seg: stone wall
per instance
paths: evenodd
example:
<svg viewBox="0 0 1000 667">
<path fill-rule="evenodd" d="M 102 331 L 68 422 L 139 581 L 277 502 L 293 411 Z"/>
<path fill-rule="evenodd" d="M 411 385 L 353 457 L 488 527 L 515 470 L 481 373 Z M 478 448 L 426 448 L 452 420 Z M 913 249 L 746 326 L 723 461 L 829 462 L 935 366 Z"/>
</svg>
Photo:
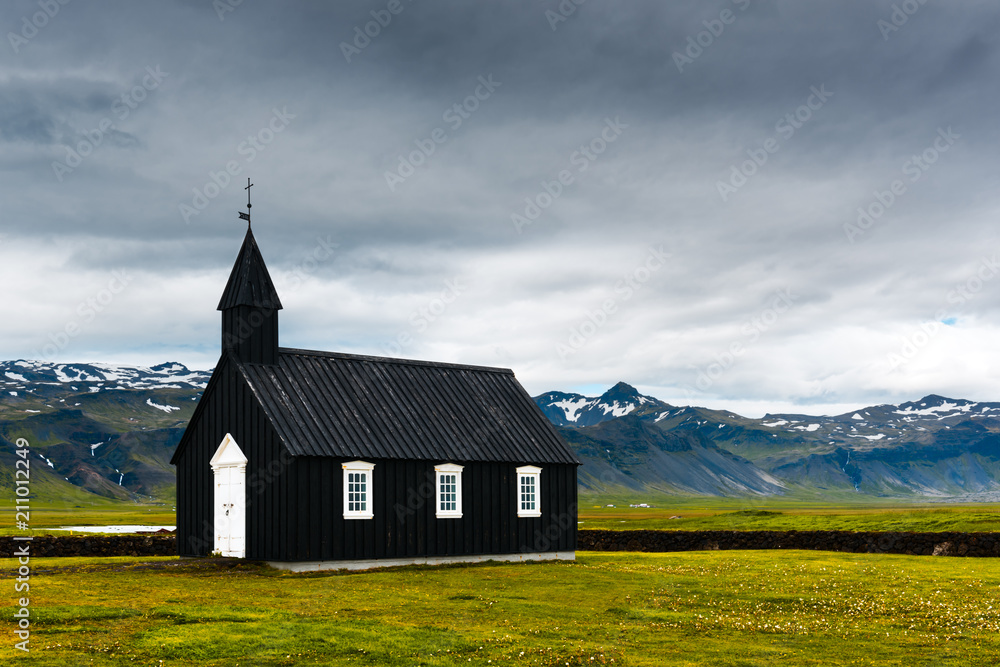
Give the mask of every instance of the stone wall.
<svg viewBox="0 0 1000 667">
<path fill-rule="evenodd" d="M 897 532 L 801 531 L 731 531 L 579 530 L 577 550 L 663 552 L 702 550 L 725 550 L 796 549 L 844 552 L 983 557 L 1000 556 L 1000 533 L 966 533 L 952 532 L 930 533 Z"/>
<path fill-rule="evenodd" d="M 799 549 L 843 552 L 986 557 L 1000 556 L 1000 533 L 963 533 L 953 532 L 931 533 L 896 532 L 802 531 L 727 531 L 579 530 L 577 550 L 659 552 L 747 549 Z M 172 535 L 116 535 L 109 536 L 37 536 L 30 542 L 14 541 L 12 536 L 0 536 L 0 557 L 9 557 L 21 546 L 29 544 L 31 557 L 65 556 L 90 557 L 113 556 L 176 556 L 176 538 Z"/>
<path fill-rule="evenodd" d="M 10 557 L 19 549 L 25 545 L 29 545 L 29 556 L 34 557 L 93 557 L 122 556 L 173 556 L 177 554 L 175 535 L 133 535 L 93 536 L 37 536 L 31 541 L 15 541 L 12 536 L 0 536 L 0 557 Z"/>
</svg>

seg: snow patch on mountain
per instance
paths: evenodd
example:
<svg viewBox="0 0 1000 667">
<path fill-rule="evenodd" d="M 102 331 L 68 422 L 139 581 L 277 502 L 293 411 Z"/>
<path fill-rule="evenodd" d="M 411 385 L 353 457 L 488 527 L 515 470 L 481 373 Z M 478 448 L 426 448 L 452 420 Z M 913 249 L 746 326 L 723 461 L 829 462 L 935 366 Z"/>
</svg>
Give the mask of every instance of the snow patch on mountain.
<svg viewBox="0 0 1000 667">
<path fill-rule="evenodd" d="M 177 362 L 170 362 L 151 367 L 116 365 L 101 363 L 76 363 L 70 364 L 25 360 L 0 362 L 0 369 L 8 380 L 5 384 L 12 385 L 19 383 L 58 385 L 71 384 L 75 392 L 80 385 L 95 393 L 101 389 L 138 389 L 191 388 L 204 389 L 211 376 L 211 371 L 192 370 Z"/>
<path fill-rule="evenodd" d="M 906 415 L 939 416 L 941 419 L 940 413 L 945 412 L 951 412 L 954 414 L 944 415 L 944 417 L 948 417 L 970 412 L 973 408 L 978 406 L 978 403 L 967 403 L 965 404 L 953 403 L 946 400 L 939 405 L 932 406 L 921 409 L 915 409 L 912 404 L 906 406 L 906 410 L 895 410 L 894 414 Z"/>
<path fill-rule="evenodd" d="M 590 400 L 584 397 L 580 397 L 575 399 L 567 399 L 549 404 L 563 410 L 565 414 L 565 419 L 570 422 L 576 422 L 579 417 L 579 411 L 591 404 Z"/>
<path fill-rule="evenodd" d="M 653 410 L 672 407 L 657 399 L 639 394 L 635 388 L 620 381 L 599 397 L 590 397 L 573 393 L 551 392 L 535 397 L 534 401 L 549 417 L 553 422 L 559 425 L 588 426 L 628 415 L 645 406 L 650 406 Z M 659 419 L 664 419 L 669 411 L 660 415 Z"/>
<path fill-rule="evenodd" d="M 147 398 L 146 404 L 152 407 L 163 411 L 169 414 L 170 412 L 180 410 L 180 408 L 168 405 L 161 405 L 153 402 L 151 398 Z"/>
<path fill-rule="evenodd" d="M 877 434 L 873 435 L 848 434 L 847 437 L 853 438 L 857 438 L 866 439 L 873 442 L 886 438 L 886 434 L 882 433 Z"/>
<path fill-rule="evenodd" d="M 627 415 L 636 409 L 637 405 L 632 403 L 621 404 L 616 399 L 611 405 L 599 403 L 596 406 L 602 409 L 605 415 L 610 414 L 614 417 L 619 417 Z"/>
</svg>

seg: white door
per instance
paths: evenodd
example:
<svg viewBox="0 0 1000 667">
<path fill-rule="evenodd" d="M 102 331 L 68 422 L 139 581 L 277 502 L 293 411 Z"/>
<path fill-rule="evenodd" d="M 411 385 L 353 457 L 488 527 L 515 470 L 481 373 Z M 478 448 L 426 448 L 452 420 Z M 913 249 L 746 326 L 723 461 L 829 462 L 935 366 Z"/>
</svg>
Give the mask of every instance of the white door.
<svg viewBox="0 0 1000 667">
<path fill-rule="evenodd" d="M 245 557 L 245 468 L 238 466 L 221 466 L 214 471 L 215 483 L 215 550 L 225 557 Z"/>
<path fill-rule="evenodd" d="M 228 433 L 211 461 L 214 478 L 214 551 L 224 556 L 241 558 L 245 556 L 246 529 L 245 506 L 246 484 L 245 480 L 246 458 Z"/>
</svg>

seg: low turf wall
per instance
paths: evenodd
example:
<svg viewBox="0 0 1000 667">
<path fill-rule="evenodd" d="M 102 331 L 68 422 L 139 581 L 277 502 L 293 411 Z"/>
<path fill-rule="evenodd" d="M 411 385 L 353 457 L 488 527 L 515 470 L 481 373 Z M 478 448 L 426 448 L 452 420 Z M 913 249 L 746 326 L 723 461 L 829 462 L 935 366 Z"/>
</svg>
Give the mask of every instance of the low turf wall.
<svg viewBox="0 0 1000 667">
<path fill-rule="evenodd" d="M 96 536 L 36 536 L 30 541 L 15 541 L 12 536 L 0 536 L 0 557 L 11 557 L 25 545 L 29 545 L 29 554 L 33 557 L 97 557 L 120 556 L 173 556 L 177 554 L 175 535 L 159 535 L 155 536 L 130 534 L 130 535 Z"/>
<path fill-rule="evenodd" d="M 951 532 L 929 533 L 901 532 L 803 531 L 727 531 L 579 530 L 577 550 L 663 552 L 706 550 L 746 550 L 795 549 L 843 552 L 982 557 L 1000 557 L 1000 533 L 973 533 Z"/>
<path fill-rule="evenodd" d="M 842 552 L 981 557 L 1000 557 L 1000 533 L 977 533 L 943 532 L 937 533 L 818 531 L 726 531 L 579 530 L 577 550 L 656 552 L 668 552 L 710 550 L 757 550 L 798 549 Z M 176 537 L 172 535 L 115 535 L 106 536 L 36 536 L 31 542 L 15 541 L 12 536 L 0 536 L 0 557 L 9 557 L 26 544 L 30 545 L 30 556 L 38 557 L 176 556 Z"/>
</svg>

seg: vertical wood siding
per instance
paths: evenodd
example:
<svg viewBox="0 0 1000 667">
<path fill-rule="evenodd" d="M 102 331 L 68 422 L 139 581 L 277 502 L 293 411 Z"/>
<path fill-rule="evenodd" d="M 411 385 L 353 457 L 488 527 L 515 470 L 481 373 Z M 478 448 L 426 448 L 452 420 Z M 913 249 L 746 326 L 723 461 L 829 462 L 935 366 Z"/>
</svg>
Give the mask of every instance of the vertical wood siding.
<svg viewBox="0 0 1000 667">
<path fill-rule="evenodd" d="M 575 551 L 577 534 L 576 467 L 571 465 L 549 465 L 542 468 L 541 485 L 542 518 L 517 518 L 516 464 L 466 464 L 462 477 L 463 517 L 443 519 L 435 517 L 434 462 L 386 460 L 376 461 L 370 491 L 374 514 L 372 519 L 344 519 L 343 514 L 343 461 L 322 457 L 298 457 L 273 484 L 286 489 L 274 493 L 291 501 L 269 517 L 271 533 L 285 536 L 279 540 L 263 540 L 248 553 L 248 557 L 269 560 L 298 561 L 499 554 L 527 552 Z"/>
<path fill-rule="evenodd" d="M 343 459 L 313 456 L 291 457 L 283 447 L 273 427 L 232 362 L 225 358 L 216 372 L 222 374 L 201 399 L 206 405 L 189 426 L 189 441 L 177 463 L 177 490 L 178 552 L 185 556 L 208 556 L 213 548 L 213 478 L 209 461 L 227 432 L 231 433 L 247 457 L 247 558 L 280 561 L 358 559 L 501 554 L 524 552 L 575 551 L 577 534 L 577 466 L 572 464 L 538 464 L 542 469 L 539 494 L 542 517 L 521 519 L 517 515 L 516 467 L 533 461 L 505 463 L 449 461 L 465 465 L 462 477 L 463 517 L 442 519 L 435 517 L 434 466 L 445 461 L 367 459 L 375 463 L 370 490 L 375 518 L 367 520 L 346 520 L 343 513 Z"/>
<path fill-rule="evenodd" d="M 278 310 L 241 305 L 222 310 L 222 349 L 230 351 L 239 359 L 246 363 L 276 364 L 278 357 Z"/>
<path fill-rule="evenodd" d="M 248 460 L 246 492 L 247 556 L 264 551 L 262 542 L 269 538 L 267 526 L 272 525 L 277 515 L 274 498 L 275 491 L 287 483 L 282 477 L 283 461 L 292 461 L 291 456 L 281 456 L 276 435 L 262 410 L 254 400 L 251 392 L 228 358 L 224 357 L 202 399 L 205 407 L 195 414 L 184 437 L 189 440 L 177 463 L 177 519 L 178 553 L 184 556 L 208 556 L 214 548 L 214 481 L 210 461 L 226 433 L 231 433 Z"/>
</svg>

